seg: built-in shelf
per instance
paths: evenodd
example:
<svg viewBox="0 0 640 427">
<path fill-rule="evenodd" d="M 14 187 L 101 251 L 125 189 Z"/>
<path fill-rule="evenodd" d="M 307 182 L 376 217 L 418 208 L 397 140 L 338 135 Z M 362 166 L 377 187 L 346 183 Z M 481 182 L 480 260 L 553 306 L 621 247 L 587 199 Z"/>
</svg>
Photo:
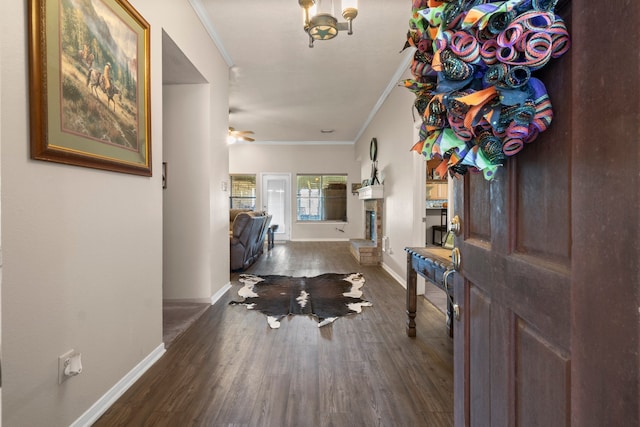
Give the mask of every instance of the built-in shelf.
<svg viewBox="0 0 640 427">
<path fill-rule="evenodd" d="M 375 185 L 363 187 L 358 190 L 359 199 L 364 200 L 379 199 L 383 199 L 383 185 Z"/>
</svg>

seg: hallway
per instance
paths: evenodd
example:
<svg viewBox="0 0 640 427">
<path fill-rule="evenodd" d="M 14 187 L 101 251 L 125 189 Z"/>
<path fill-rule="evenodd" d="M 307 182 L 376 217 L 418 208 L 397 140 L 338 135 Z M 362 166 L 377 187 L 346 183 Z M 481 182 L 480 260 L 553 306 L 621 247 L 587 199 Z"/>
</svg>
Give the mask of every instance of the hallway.
<svg viewBox="0 0 640 427">
<path fill-rule="evenodd" d="M 290 242 L 276 245 L 273 250 L 263 255 L 246 273 L 312 276 L 327 272 L 362 272 L 366 279 L 363 297 L 374 304 L 361 313 L 336 320 L 333 324 L 319 329 L 315 320 L 307 317 L 291 317 L 283 319 L 280 329 L 270 329 L 263 314 L 246 310 L 243 306 L 228 306 L 229 300 L 239 300 L 237 274 L 232 274 L 233 289 L 203 314 L 190 329 L 176 340 L 163 357 L 105 413 L 95 426 L 373 426 L 453 426 L 453 342 L 448 336 L 443 314 L 425 300 L 419 297 L 417 322 L 418 326 L 417 338 L 411 339 L 406 336 L 405 290 L 380 267 L 359 266 L 350 254 L 347 242 Z"/>
</svg>

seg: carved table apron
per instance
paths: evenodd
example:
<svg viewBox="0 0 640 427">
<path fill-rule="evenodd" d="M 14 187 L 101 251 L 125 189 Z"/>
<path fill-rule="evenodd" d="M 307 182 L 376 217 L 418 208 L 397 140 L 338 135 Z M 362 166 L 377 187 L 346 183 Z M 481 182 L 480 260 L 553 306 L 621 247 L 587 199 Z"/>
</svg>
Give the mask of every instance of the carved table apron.
<svg viewBox="0 0 640 427">
<path fill-rule="evenodd" d="M 447 302 L 446 323 L 449 330 L 449 335 L 453 337 L 453 298 L 452 277 L 447 278 L 446 282 L 442 279 L 451 274 L 444 274 L 454 269 L 450 257 L 450 250 L 439 248 L 432 248 L 418 247 L 412 248 L 408 247 L 404 249 L 407 253 L 407 276 L 406 280 L 407 284 L 406 305 L 408 318 L 407 327 L 407 335 L 410 337 L 416 337 L 416 325 L 415 321 L 417 304 L 417 276 L 418 274 L 428 282 L 444 290 L 447 295 Z"/>
</svg>

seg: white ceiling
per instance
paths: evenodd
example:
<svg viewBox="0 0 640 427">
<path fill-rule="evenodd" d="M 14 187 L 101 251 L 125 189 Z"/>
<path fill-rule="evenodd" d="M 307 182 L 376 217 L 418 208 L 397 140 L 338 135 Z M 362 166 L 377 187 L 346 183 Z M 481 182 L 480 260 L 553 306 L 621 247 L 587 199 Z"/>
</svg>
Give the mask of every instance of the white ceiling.
<svg viewBox="0 0 640 427">
<path fill-rule="evenodd" d="M 229 125 L 239 130 L 254 130 L 257 142 L 272 143 L 353 143 L 365 128 L 390 90 L 397 85 L 410 61 L 410 51 L 400 53 L 404 45 L 411 15 L 411 0 L 362 0 L 358 3 L 359 13 L 353 23 L 354 35 L 341 32 L 332 40 L 315 42 L 315 48 L 308 48 L 308 37 L 302 27 L 302 10 L 296 0 L 189 0 L 230 66 Z M 336 0 L 336 17 L 340 17 L 340 0 Z M 328 135 L 321 130 L 335 130 Z"/>
</svg>

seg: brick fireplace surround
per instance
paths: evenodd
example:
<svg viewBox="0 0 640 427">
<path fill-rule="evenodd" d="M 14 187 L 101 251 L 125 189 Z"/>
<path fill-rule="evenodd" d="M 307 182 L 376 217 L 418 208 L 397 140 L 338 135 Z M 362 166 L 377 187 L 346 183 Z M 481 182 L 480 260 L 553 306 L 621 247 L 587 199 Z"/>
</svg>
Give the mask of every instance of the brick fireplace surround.
<svg viewBox="0 0 640 427">
<path fill-rule="evenodd" d="M 382 239 L 383 199 L 370 199 L 364 201 L 365 205 L 365 212 L 372 211 L 375 213 L 375 240 L 367 239 L 350 239 L 350 252 L 361 265 L 379 265 L 382 258 Z M 365 217 L 365 238 L 367 235 L 367 221 Z"/>
</svg>

